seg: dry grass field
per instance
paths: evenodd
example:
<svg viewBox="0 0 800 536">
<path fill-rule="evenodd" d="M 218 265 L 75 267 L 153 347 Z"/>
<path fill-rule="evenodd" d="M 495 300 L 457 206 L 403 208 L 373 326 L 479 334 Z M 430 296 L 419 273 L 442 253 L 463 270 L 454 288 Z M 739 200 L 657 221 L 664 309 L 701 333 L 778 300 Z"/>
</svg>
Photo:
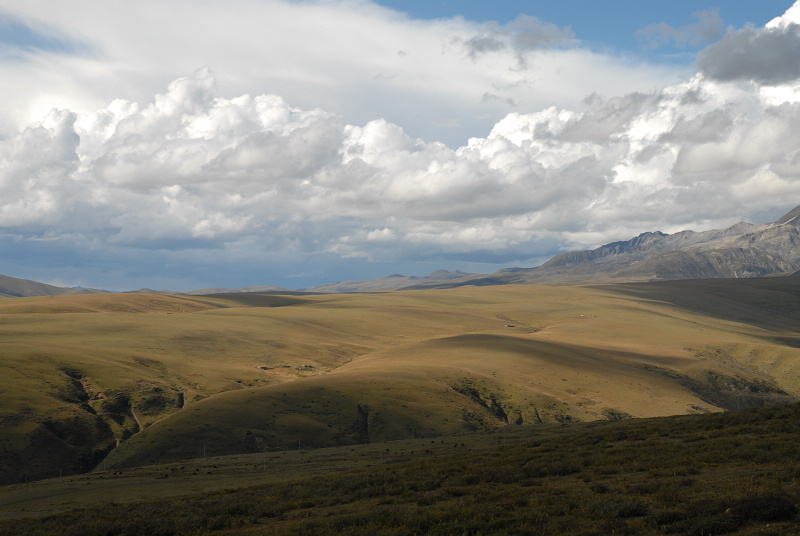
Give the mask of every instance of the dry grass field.
<svg viewBox="0 0 800 536">
<path fill-rule="evenodd" d="M 105 294 L 0 300 L 0 447 L 3 453 L 0 482 L 15 483 L 76 474 L 103 466 L 109 471 L 223 455 L 274 455 L 282 451 L 429 438 L 504 427 L 712 412 L 794 401 L 800 393 L 798 278 L 680 283 L 571 287 L 506 286 L 346 295 L 223 295 L 196 297 L 143 294 Z"/>
</svg>

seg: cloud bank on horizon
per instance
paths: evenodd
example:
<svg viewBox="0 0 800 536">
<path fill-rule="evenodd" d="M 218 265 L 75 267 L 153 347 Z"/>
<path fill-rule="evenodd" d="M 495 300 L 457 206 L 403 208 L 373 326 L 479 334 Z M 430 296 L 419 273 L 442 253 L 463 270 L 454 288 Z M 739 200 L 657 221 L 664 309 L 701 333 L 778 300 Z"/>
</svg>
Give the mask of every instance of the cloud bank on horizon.
<svg viewBox="0 0 800 536">
<path fill-rule="evenodd" d="M 589 248 L 647 231 L 703 230 L 746 221 L 768 221 L 800 203 L 800 1 L 763 27 L 722 28 L 719 11 L 703 11 L 683 29 L 657 24 L 640 32 L 653 45 L 710 42 L 697 56 L 694 67 L 651 63 L 584 46 L 572 30 L 524 14 L 507 23 L 476 23 L 460 17 L 422 21 L 365 0 L 304 2 L 240 0 L 230 3 L 143 0 L 121 17 L 122 1 L 34 2 L 0 8 L 0 74 L 6 83 L 0 121 L 0 273 L 58 283 L 129 289 L 147 286 L 185 290 L 207 286 L 281 285 L 294 288 L 338 280 L 441 268 L 489 271 L 505 266 L 533 266 L 562 251 Z"/>
</svg>

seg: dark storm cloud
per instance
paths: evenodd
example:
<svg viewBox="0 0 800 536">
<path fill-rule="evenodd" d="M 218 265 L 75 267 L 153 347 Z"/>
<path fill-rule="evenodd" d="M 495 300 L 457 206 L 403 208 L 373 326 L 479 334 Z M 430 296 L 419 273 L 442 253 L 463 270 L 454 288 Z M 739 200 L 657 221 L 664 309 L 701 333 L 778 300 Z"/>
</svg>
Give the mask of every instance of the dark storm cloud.
<svg viewBox="0 0 800 536">
<path fill-rule="evenodd" d="M 793 81 L 800 77 L 800 25 L 790 23 L 780 27 L 759 29 L 751 27 L 728 31 L 720 41 L 708 47 L 699 54 L 697 62 L 700 71 L 710 78 L 721 81 L 750 80 L 761 84 L 776 85 Z"/>
</svg>

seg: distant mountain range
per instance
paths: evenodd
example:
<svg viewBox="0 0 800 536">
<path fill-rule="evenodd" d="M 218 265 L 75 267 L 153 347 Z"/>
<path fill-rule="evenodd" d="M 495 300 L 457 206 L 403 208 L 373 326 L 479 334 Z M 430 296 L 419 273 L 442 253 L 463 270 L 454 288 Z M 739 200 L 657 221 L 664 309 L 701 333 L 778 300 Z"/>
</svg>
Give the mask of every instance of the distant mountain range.
<svg viewBox="0 0 800 536">
<path fill-rule="evenodd" d="M 492 274 L 451 281 L 446 286 L 516 284 L 540 284 L 553 285 L 691 279 L 758 277 L 777 274 L 792 274 L 800 270 L 800 205 L 775 222 L 758 225 L 741 222 L 726 229 L 701 232 L 684 231 L 669 235 L 659 232 L 647 232 L 627 241 L 614 242 L 593 250 L 570 252 L 558 255 L 539 267 L 527 269 L 514 268 L 501 270 Z"/>
<path fill-rule="evenodd" d="M 537 268 L 508 268 L 487 275 L 441 270 L 424 277 L 393 275 L 383 278 L 339 282 L 301 289 L 308 292 L 369 292 L 408 289 L 443 288 L 512 284 L 534 284 L 555 285 L 718 278 L 744 278 L 800 272 L 800 205 L 775 222 L 758 225 L 741 222 L 726 229 L 701 232 L 686 231 L 670 234 L 647 232 L 629 240 L 611 243 L 592 250 L 568 252 L 557 256 Z M 0 297 L 15 297 L 91 293 L 101 292 L 93 289 L 64 288 L 0 275 Z M 288 290 L 272 286 L 255 286 L 236 289 L 210 288 L 186 292 L 191 295 L 256 292 L 280 292 Z M 158 292 L 143 288 L 140 292 Z"/>
<path fill-rule="evenodd" d="M 226 294 L 251 293 L 256 293 L 279 292 L 290 290 L 280 287 L 268 285 L 263 285 L 261 286 L 251 286 L 234 289 L 229 289 L 217 287 L 201 289 L 190 291 L 182 294 L 195 295 Z"/>
<path fill-rule="evenodd" d="M 412 286 L 440 285 L 455 281 L 467 280 L 474 277 L 482 277 L 486 274 L 474 274 L 457 271 L 438 270 L 424 277 L 406 276 L 395 274 L 382 278 L 367 280 L 357 280 L 334 283 L 311 287 L 302 290 L 314 292 L 329 292 L 334 293 L 357 292 L 384 291 L 403 289 Z"/>
<path fill-rule="evenodd" d="M 39 296 L 59 295 L 70 294 L 88 294 L 102 292 L 94 289 L 74 288 L 68 288 L 55 286 L 23 279 L 0 275 L 0 298 Z"/>
</svg>

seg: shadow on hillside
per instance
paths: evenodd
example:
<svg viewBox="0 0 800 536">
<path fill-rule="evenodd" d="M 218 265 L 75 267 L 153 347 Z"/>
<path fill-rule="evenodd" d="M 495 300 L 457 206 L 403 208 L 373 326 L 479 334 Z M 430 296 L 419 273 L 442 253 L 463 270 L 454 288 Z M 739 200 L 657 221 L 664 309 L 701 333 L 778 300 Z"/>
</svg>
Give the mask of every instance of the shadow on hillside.
<svg viewBox="0 0 800 536">
<path fill-rule="evenodd" d="M 281 307 L 305 304 L 308 301 L 294 295 L 257 293 L 221 293 L 210 295 L 212 297 L 225 299 L 247 307 Z"/>
<path fill-rule="evenodd" d="M 462 348 L 466 351 L 484 351 L 488 353 L 502 347 L 506 352 L 540 362 L 560 365 L 573 370 L 592 371 L 614 377 L 628 377 L 632 371 L 642 370 L 646 373 L 667 378 L 674 381 L 708 404 L 727 410 L 735 410 L 796 402 L 797 398 L 780 389 L 777 385 L 753 376 L 737 374 L 733 375 L 711 370 L 704 370 L 691 375 L 678 372 L 680 363 L 661 356 L 654 356 L 617 350 L 603 350 L 566 343 L 560 343 L 490 334 L 467 334 L 435 340 L 431 343 L 444 348 Z"/>
<path fill-rule="evenodd" d="M 796 331 L 800 323 L 800 277 L 787 276 L 745 279 L 714 279 L 667 281 L 647 283 L 627 283 L 612 285 L 599 285 L 595 287 L 627 296 L 665 302 L 709 316 L 730 321 L 741 322 L 772 331 Z M 800 339 L 784 338 L 779 342 L 792 346 L 800 346 Z"/>
</svg>

